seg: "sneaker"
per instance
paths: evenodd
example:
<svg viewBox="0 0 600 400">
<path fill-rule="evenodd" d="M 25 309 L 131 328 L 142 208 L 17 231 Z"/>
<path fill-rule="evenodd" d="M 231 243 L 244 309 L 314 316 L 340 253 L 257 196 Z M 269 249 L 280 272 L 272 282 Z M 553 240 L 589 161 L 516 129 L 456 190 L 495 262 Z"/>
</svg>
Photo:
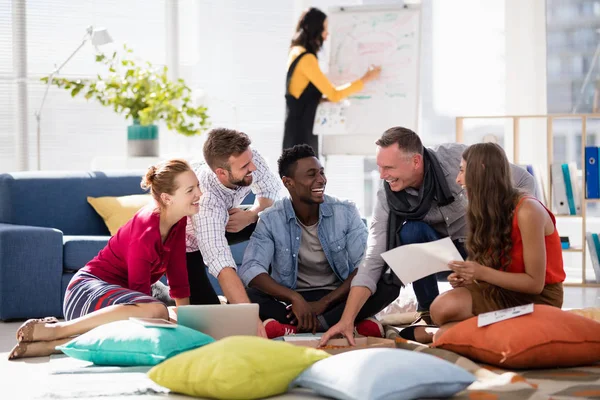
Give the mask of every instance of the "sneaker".
<svg viewBox="0 0 600 400">
<path fill-rule="evenodd" d="M 385 338 L 395 340 L 399 335 L 398 329 L 392 326 L 386 326 L 385 331 Z"/>
<path fill-rule="evenodd" d="M 371 317 L 366 319 L 359 322 L 355 325 L 355 332 L 363 336 L 368 336 L 381 338 L 385 337 L 384 329 L 381 323 L 375 318 Z"/>
<path fill-rule="evenodd" d="M 268 339 L 271 339 L 283 336 L 294 335 L 297 333 L 297 327 L 293 325 L 287 324 L 283 324 L 279 322 L 274 319 L 268 319 L 263 322 Z"/>
</svg>

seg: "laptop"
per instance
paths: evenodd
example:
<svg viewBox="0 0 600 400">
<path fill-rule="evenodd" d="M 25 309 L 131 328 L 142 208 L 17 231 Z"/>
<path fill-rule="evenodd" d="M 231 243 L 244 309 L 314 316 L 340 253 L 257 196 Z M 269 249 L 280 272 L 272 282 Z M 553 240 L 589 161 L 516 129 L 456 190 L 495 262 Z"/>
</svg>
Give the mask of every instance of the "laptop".
<svg viewBox="0 0 600 400">
<path fill-rule="evenodd" d="M 177 318 L 178 324 L 197 330 L 210 336 L 217 340 L 230 336 L 240 335 L 253 336 L 257 336 L 257 329 L 259 318 L 259 304 L 225 304 L 223 305 L 189 305 L 177 307 Z"/>
</svg>

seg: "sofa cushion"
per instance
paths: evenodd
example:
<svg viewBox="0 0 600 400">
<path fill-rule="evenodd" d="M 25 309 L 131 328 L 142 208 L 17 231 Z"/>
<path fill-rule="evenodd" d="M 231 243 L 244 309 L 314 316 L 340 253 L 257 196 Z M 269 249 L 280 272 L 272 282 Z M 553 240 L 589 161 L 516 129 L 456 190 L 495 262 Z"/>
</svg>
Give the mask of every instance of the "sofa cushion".
<svg viewBox="0 0 600 400">
<path fill-rule="evenodd" d="M 245 240 L 245 242 L 240 243 L 230 246 L 231 251 L 235 262 L 238 267 L 241 266 L 243 259 L 244 253 L 247 247 L 249 242 Z"/>
<path fill-rule="evenodd" d="M 0 222 L 18 225 L 25 225 L 55 228 L 67 235 L 108 235 L 109 231 L 101 218 L 87 202 L 87 197 L 114 196 L 119 196 L 144 193 L 140 186 L 140 182 L 144 171 L 72 172 L 59 171 L 61 172 L 34 171 L 5 174 L 0 174 Z"/>
<path fill-rule="evenodd" d="M 55 315 L 61 318 L 65 317 L 64 316 L 62 308 L 63 306 L 65 293 L 68 286 L 71 280 L 75 273 L 71 272 L 65 272 L 61 277 L 61 291 L 60 295 L 61 303 L 61 312 L 62 313 Z"/>
<path fill-rule="evenodd" d="M 64 269 L 74 271 L 78 270 L 84 266 L 98 254 L 100 250 L 104 248 L 109 240 L 109 236 L 74 236 L 68 235 L 63 237 L 63 263 Z"/>
<path fill-rule="evenodd" d="M 102 217 L 110 232 L 111 236 L 114 236 L 120 228 L 124 225 L 143 207 L 153 202 L 153 198 L 149 193 L 144 195 L 132 195 L 116 197 L 112 196 L 106 196 L 97 198 L 88 196 L 87 200 L 101 217 Z"/>
</svg>

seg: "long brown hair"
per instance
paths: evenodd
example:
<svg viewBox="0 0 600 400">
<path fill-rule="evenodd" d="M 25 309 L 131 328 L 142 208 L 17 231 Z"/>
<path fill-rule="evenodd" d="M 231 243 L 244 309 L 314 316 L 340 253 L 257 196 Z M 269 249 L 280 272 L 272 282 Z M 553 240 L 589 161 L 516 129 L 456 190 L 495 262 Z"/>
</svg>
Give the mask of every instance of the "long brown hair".
<svg viewBox="0 0 600 400">
<path fill-rule="evenodd" d="M 466 246 L 470 259 L 486 266 L 505 271 L 512 261 L 510 255 L 513 243 L 511 239 L 512 227 L 512 221 L 517 202 L 522 195 L 513 185 L 510 165 L 504 151 L 499 145 L 492 143 L 481 143 L 470 146 L 462 155 L 466 163 L 465 182 L 468 197 L 467 218 L 468 233 Z"/>
</svg>

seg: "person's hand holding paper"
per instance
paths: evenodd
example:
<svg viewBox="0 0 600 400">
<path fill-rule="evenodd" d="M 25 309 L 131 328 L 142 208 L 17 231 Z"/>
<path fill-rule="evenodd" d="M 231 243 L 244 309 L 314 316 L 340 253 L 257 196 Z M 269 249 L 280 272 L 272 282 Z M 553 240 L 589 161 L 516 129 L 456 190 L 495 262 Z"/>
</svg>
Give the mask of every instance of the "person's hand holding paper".
<svg viewBox="0 0 600 400">
<path fill-rule="evenodd" d="M 449 275 L 448 276 L 448 281 L 452 287 L 453 288 L 461 287 L 465 285 L 464 280 L 464 279 L 460 277 L 457 273 L 454 272 Z"/>
<path fill-rule="evenodd" d="M 400 246 L 381 254 L 382 257 L 392 270 L 404 284 L 411 283 L 422 278 L 438 272 L 450 270 L 449 263 L 455 260 L 464 260 L 456 248 L 451 239 L 448 237 L 433 242 L 410 244 Z"/>
<path fill-rule="evenodd" d="M 457 279 L 462 279 L 462 285 L 468 285 L 473 283 L 473 281 L 479 279 L 479 274 L 483 266 L 475 261 L 452 261 L 449 266 L 450 269 L 455 272 L 451 275 L 456 275 Z"/>
</svg>

